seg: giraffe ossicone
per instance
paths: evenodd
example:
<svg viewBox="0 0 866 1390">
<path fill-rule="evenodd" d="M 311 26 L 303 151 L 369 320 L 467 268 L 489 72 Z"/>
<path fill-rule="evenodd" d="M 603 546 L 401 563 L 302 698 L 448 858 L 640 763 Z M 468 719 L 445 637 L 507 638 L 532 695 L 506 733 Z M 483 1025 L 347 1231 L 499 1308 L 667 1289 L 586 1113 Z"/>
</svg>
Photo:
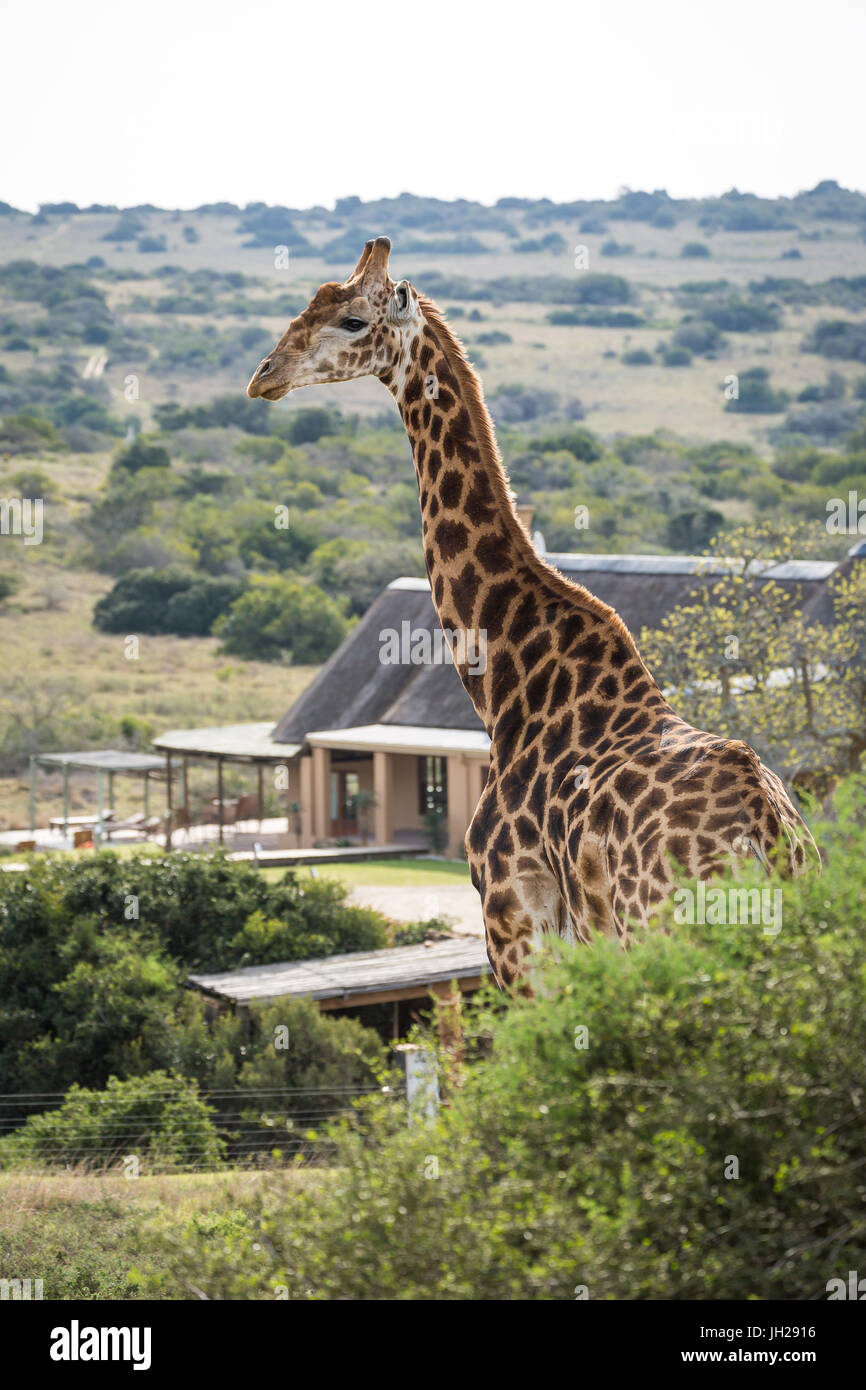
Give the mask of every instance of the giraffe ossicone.
<svg viewBox="0 0 866 1390">
<path fill-rule="evenodd" d="M 442 629 L 485 632 L 486 658 L 482 669 L 457 661 L 459 675 L 492 740 L 489 776 L 465 839 L 472 879 L 481 896 L 488 952 L 497 982 L 509 986 L 523 974 L 533 939 L 548 934 L 587 944 L 598 930 L 626 943 L 632 927 L 644 925 L 684 874 L 704 880 L 747 850 L 767 866 L 781 843 L 789 872 L 803 871 L 815 843 L 781 782 L 748 745 L 694 729 L 676 715 L 644 664 L 632 637 L 616 613 L 583 587 L 564 578 L 539 556 L 516 512 L 478 377 L 440 310 L 405 280 L 394 282 L 388 270 L 390 240 L 380 236 L 369 240 L 346 282 L 323 284 L 252 376 L 247 395 L 276 401 L 296 387 L 376 375 L 394 395 L 412 447 L 418 483 L 425 557 L 434 602 Z"/>
</svg>

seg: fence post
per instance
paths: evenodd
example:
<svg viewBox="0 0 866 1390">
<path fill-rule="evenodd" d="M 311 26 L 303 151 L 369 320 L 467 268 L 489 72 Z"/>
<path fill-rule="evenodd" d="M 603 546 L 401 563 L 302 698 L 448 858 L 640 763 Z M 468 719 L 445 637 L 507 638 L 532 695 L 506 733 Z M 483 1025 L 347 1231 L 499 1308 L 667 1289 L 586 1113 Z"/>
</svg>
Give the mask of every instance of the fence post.
<svg viewBox="0 0 866 1390">
<path fill-rule="evenodd" d="M 406 1079 L 406 1087 L 410 1125 L 422 1120 L 435 1120 L 440 1104 L 437 1063 L 435 1056 L 431 1051 L 416 1044 L 399 1044 L 395 1050 L 403 1056 Z"/>
</svg>

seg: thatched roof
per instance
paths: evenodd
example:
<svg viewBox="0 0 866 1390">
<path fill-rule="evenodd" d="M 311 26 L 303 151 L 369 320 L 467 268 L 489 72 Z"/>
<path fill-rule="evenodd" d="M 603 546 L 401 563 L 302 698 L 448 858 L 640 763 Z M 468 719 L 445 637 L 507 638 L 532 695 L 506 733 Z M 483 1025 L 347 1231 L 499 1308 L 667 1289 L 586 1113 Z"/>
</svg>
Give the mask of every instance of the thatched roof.
<svg viewBox="0 0 866 1390">
<path fill-rule="evenodd" d="M 386 588 L 302 695 L 277 725 L 271 737 L 278 742 L 301 743 L 308 732 L 385 723 L 479 730 L 483 728 L 452 664 L 412 665 L 384 664 L 380 659 L 382 640 L 379 634 L 389 629 L 399 634 L 405 621 L 412 631 L 436 632 L 439 627 L 427 580 L 400 578 Z"/>
<path fill-rule="evenodd" d="M 685 602 L 698 587 L 711 583 L 725 567 L 705 557 L 577 554 L 548 554 L 545 558 L 570 579 L 585 586 L 594 594 L 615 609 L 637 639 L 643 627 L 656 628 L 666 615 Z M 795 594 L 807 617 L 812 618 L 812 605 L 827 599 L 817 621 L 830 622 L 830 610 L 826 581 L 838 569 L 834 561 L 804 560 L 769 567 L 759 575 L 763 581 L 773 580 L 782 588 Z"/>
<path fill-rule="evenodd" d="M 270 735 L 275 742 L 301 744 L 310 732 L 379 724 L 477 730 L 483 728 L 452 664 L 384 664 L 380 659 L 383 632 L 387 629 L 400 633 L 405 621 L 413 632 L 423 629 L 434 634 L 440 629 L 426 579 L 398 578 L 387 587 Z M 643 627 L 656 627 L 665 615 L 686 602 L 697 586 L 711 581 L 713 574 L 706 557 L 552 554 L 544 557 L 560 571 L 613 607 L 636 637 Z M 761 576 L 795 592 L 807 618 L 828 624 L 833 618 L 827 580 L 853 562 L 797 561 L 767 569 Z"/>
</svg>

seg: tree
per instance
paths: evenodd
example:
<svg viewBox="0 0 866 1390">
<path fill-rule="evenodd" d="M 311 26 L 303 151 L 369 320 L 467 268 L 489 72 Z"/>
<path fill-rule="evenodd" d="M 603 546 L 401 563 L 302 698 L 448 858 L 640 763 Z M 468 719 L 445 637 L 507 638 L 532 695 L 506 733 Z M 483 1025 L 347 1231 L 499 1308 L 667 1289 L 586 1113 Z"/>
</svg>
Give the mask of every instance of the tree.
<svg viewBox="0 0 866 1390">
<path fill-rule="evenodd" d="M 118 579 L 109 593 L 100 598 L 94 606 L 93 623 L 98 630 L 114 633 L 174 634 L 181 636 L 207 635 L 215 622 L 243 592 L 244 582 L 235 578 L 202 576 L 180 568 L 141 568 L 132 570 Z"/>
<path fill-rule="evenodd" d="M 214 633 L 222 639 L 222 652 L 248 659 L 271 661 L 285 660 L 295 664 L 316 664 L 326 659 L 342 641 L 347 631 L 347 623 L 338 605 L 316 586 L 277 576 L 256 576 L 246 591 L 215 624 Z"/>
<path fill-rule="evenodd" d="M 751 413 L 782 413 L 790 401 L 789 392 L 775 389 L 770 385 L 770 374 L 766 367 L 754 367 L 746 370 L 739 374 L 737 395 L 729 398 L 726 402 L 725 408 L 728 412 Z"/>
<path fill-rule="evenodd" d="M 138 435 L 132 443 L 118 452 L 114 458 L 113 468 L 125 470 L 130 473 L 135 473 L 144 468 L 171 468 L 171 461 L 169 453 L 163 446 L 150 442 L 143 435 Z"/>
<path fill-rule="evenodd" d="M 341 595 L 351 616 L 362 616 L 387 585 L 398 575 L 423 575 L 424 569 L 421 548 L 417 541 L 380 541 L 375 544 L 368 541 L 335 536 L 316 548 L 310 559 L 313 578 L 326 592 L 335 592 Z"/>
<path fill-rule="evenodd" d="M 678 713 L 697 727 L 751 743 L 766 762 L 787 777 L 823 793 L 836 777 L 857 766 L 866 745 L 866 566 L 858 563 L 832 587 L 833 625 L 829 628 L 805 621 L 795 594 L 774 581 L 759 577 L 770 567 L 807 554 L 811 543 L 795 529 L 766 524 L 725 533 L 711 542 L 705 581 L 697 586 L 692 599 L 668 614 L 657 629 L 645 629 L 640 638 L 641 653 Z"/>
</svg>

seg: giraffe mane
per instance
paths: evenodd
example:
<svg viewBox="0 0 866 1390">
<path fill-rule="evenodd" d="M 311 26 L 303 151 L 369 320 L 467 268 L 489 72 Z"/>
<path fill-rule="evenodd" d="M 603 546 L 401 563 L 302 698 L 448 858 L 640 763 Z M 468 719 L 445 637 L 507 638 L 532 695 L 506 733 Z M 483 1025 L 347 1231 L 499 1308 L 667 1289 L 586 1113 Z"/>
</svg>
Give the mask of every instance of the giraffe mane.
<svg viewBox="0 0 866 1390">
<path fill-rule="evenodd" d="M 507 473 L 496 440 L 493 424 L 485 402 L 481 380 L 470 362 L 463 344 L 455 334 L 437 305 L 425 296 L 419 295 L 420 308 L 460 386 L 462 399 L 468 413 L 482 458 L 489 465 L 491 483 L 500 514 L 513 539 L 523 542 L 528 567 L 545 588 L 554 596 L 589 611 L 613 627 L 617 634 L 637 653 L 637 647 L 631 634 L 615 610 L 594 595 L 585 587 L 566 578 L 547 564 L 534 548 L 527 530 L 516 513 Z"/>
</svg>

